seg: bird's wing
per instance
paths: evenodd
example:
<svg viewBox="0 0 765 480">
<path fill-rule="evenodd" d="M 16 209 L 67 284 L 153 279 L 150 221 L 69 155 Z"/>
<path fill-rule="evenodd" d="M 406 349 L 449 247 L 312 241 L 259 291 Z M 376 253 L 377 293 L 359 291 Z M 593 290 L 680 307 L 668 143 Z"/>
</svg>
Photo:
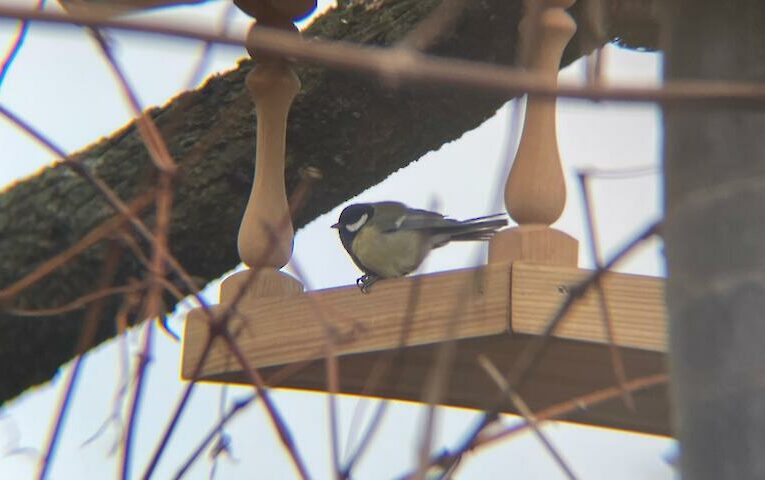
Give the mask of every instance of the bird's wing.
<svg viewBox="0 0 765 480">
<path fill-rule="evenodd" d="M 402 219 L 398 227 L 382 232 L 387 233 L 398 231 L 418 231 L 427 232 L 434 249 L 440 247 L 451 241 L 466 241 L 489 240 L 498 229 L 508 224 L 504 214 L 497 214 L 473 218 L 461 221 L 444 217 L 439 214 L 422 210 L 416 210 Z"/>
<path fill-rule="evenodd" d="M 464 220 L 459 220 L 448 218 L 438 213 L 425 210 L 410 209 L 406 215 L 402 215 L 396 220 L 395 226 L 384 231 L 387 232 L 398 230 L 431 230 L 435 231 L 446 230 L 481 229 L 490 228 L 495 229 L 500 227 L 506 225 L 505 214 L 501 213 L 477 217 Z"/>
<path fill-rule="evenodd" d="M 409 209 L 405 212 L 403 212 L 394 219 L 393 223 L 385 232 L 389 232 L 399 230 L 423 230 L 436 229 L 449 226 L 453 226 L 459 223 L 455 220 L 446 218 L 442 215 L 438 213 L 430 211 L 417 209 Z"/>
</svg>

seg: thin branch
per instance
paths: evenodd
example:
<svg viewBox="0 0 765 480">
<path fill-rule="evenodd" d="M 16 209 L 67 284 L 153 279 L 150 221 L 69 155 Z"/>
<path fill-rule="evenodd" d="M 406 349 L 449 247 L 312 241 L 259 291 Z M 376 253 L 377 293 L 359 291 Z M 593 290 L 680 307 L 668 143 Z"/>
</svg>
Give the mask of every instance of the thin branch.
<svg viewBox="0 0 765 480">
<path fill-rule="evenodd" d="M 78 242 L 57 255 L 46 261 L 33 271 L 4 289 L 0 291 L 0 304 L 6 304 L 10 302 L 22 292 L 59 268 L 92 246 L 108 237 L 128 221 L 127 217 L 119 213 L 92 230 L 82 238 Z M 127 208 L 132 212 L 138 212 L 150 204 L 151 196 L 141 196 Z"/>
<path fill-rule="evenodd" d="M 11 112 L 0 105 L 0 114 L 5 116 L 21 129 L 30 135 L 40 143 L 58 156 L 62 164 L 68 167 L 97 189 L 114 211 L 125 216 L 130 223 L 143 238 L 152 245 L 156 245 L 156 239 L 149 229 L 112 189 L 79 162 L 67 159 L 66 153 L 54 144 L 39 131 Z M 200 306 L 209 316 L 209 310 L 203 298 L 198 294 L 199 288 L 191 277 L 169 251 L 165 250 L 163 254 L 165 260 Z"/>
<path fill-rule="evenodd" d="M 306 479 L 310 478 L 307 470 L 301 458 L 297 452 L 295 444 L 289 431 L 281 417 L 273 402 L 262 378 L 256 369 L 249 364 L 249 362 L 228 330 L 224 329 L 219 334 L 235 357 L 238 362 L 255 388 L 265 407 L 282 443 L 289 454 L 302 479 Z"/>
<path fill-rule="evenodd" d="M 588 176 L 588 177 L 608 180 L 613 179 L 617 180 L 634 178 L 638 177 L 658 174 L 660 171 L 659 167 L 655 165 L 646 165 L 642 166 L 638 166 L 621 168 L 609 168 L 605 169 L 597 168 L 587 168 L 579 170 L 579 172 Z"/>
<path fill-rule="evenodd" d="M 93 28 L 90 31 L 108 62 L 135 116 L 139 133 L 145 144 L 155 165 L 159 171 L 158 187 L 156 191 L 156 228 L 154 233 L 153 252 L 150 270 L 152 279 L 147 298 L 144 318 L 150 318 L 162 315 L 161 299 L 162 285 L 157 279 L 164 278 L 164 271 L 167 248 L 167 242 L 173 198 L 172 183 L 177 167 L 170 154 L 166 144 L 154 122 L 149 115 L 144 113 L 136 95 L 104 37 L 97 29 Z"/>
<path fill-rule="evenodd" d="M 210 480 L 214 479 L 217 470 L 218 460 L 222 451 L 228 451 L 229 438 L 224 429 L 225 406 L 227 401 L 228 385 L 224 383 L 220 388 L 218 409 L 219 421 L 219 425 L 216 436 L 217 436 L 216 445 L 222 446 L 219 448 L 215 447 L 212 460 L 209 475 Z M 254 395 L 249 398 L 254 399 Z"/>
<path fill-rule="evenodd" d="M 119 366 L 118 368 L 120 380 L 112 402 L 112 410 L 110 415 L 96 431 L 81 444 L 85 446 L 96 440 L 106 429 L 110 423 L 115 423 L 121 432 L 122 430 L 121 413 L 130 382 L 129 352 L 126 335 L 128 324 L 128 317 L 131 312 L 135 310 L 139 301 L 135 296 L 127 295 L 123 301 L 115 317 L 116 330 L 118 334 L 119 350 Z M 118 437 L 110 450 L 110 453 L 115 453 L 121 442 Z"/>
<path fill-rule="evenodd" d="M 394 48 L 408 48 L 422 51 L 429 47 L 432 43 L 445 33 L 459 18 L 468 4 L 468 0 L 443 0 L 420 22 L 398 42 L 394 46 Z"/>
<path fill-rule="evenodd" d="M 391 369 L 395 372 L 397 366 L 402 363 L 406 345 L 411 331 L 415 311 L 420 302 L 421 286 L 421 277 L 417 276 L 413 278 L 407 299 L 407 305 L 402 320 L 402 325 L 397 348 L 392 353 L 388 353 L 376 363 L 360 395 L 365 396 L 375 391 L 379 383 L 388 373 Z M 387 399 L 381 399 L 366 431 L 362 436 L 356 449 L 351 455 L 342 471 L 341 478 L 351 478 L 351 474 L 354 467 L 359 461 L 368 447 L 382 422 L 389 403 Z M 353 431 L 353 426 L 356 422 L 358 412 L 354 412 L 354 418 L 351 425 L 351 431 Z M 391 381 L 396 384 L 396 376 Z M 349 437 L 348 445 L 352 444 Z"/>
<path fill-rule="evenodd" d="M 112 71 L 129 106 L 135 117 L 135 121 L 139 134 L 148 150 L 151 159 L 160 172 L 166 174 L 174 174 L 177 168 L 163 138 L 151 116 L 144 112 L 133 89 L 130 85 L 105 38 L 97 28 L 89 28 L 90 33 L 95 40 Z"/>
<path fill-rule="evenodd" d="M 512 96 L 528 93 L 541 97 L 563 97 L 583 99 L 634 102 L 656 102 L 664 104 L 715 104 L 738 108 L 752 109 L 765 105 L 765 85 L 758 83 L 689 80 L 666 82 L 662 87 L 646 87 L 598 85 L 578 85 L 554 84 L 547 75 L 481 62 L 441 58 L 417 53 L 410 50 L 360 46 L 350 42 L 313 39 L 304 40 L 293 34 L 272 28 L 261 26 L 245 39 L 240 37 L 210 33 L 182 27 L 164 26 L 107 18 L 97 14 L 81 13 L 66 15 L 9 7 L 0 7 L 0 18 L 26 19 L 56 24 L 73 24 L 139 32 L 212 42 L 217 44 L 252 48 L 266 53 L 339 69 L 355 71 L 372 75 L 394 82 L 418 83 L 428 85 L 437 84 Z"/>
<path fill-rule="evenodd" d="M 0 65 L 0 89 L 7 75 L 10 70 L 11 66 L 20 52 L 28 33 L 30 25 L 29 20 L 22 20 L 19 25 L 16 35 L 7 54 Z M 42 11 L 45 5 L 45 0 L 38 0 L 35 10 Z"/>
<path fill-rule="evenodd" d="M 84 308 L 93 302 L 111 296 L 122 294 L 137 292 L 146 289 L 146 283 L 142 282 L 138 282 L 116 287 L 110 287 L 98 290 L 82 296 L 62 306 L 43 309 L 32 310 L 8 308 L 4 310 L 7 314 L 23 317 L 34 317 L 55 316 Z"/>
<path fill-rule="evenodd" d="M 599 310 L 608 343 L 615 378 L 623 393 L 623 402 L 630 411 L 634 412 L 636 408 L 634 400 L 624 386 L 628 382 L 622 356 L 616 341 L 616 337 L 612 314 L 607 302 L 606 291 L 601 278 L 594 281 L 594 287 L 598 298 Z M 594 263 L 597 269 L 602 268 L 602 260 L 599 245 L 599 237 L 595 223 L 593 207 L 587 175 L 579 171 L 578 176 L 585 215 L 586 226 L 588 232 L 590 251 Z"/>
<path fill-rule="evenodd" d="M 563 417 L 577 411 L 583 411 L 620 396 L 622 392 L 619 387 L 613 386 L 568 400 L 544 409 L 536 414 L 537 421 L 541 422 Z M 524 421 L 517 425 L 508 427 L 498 432 L 479 436 L 472 448 L 482 447 L 526 430 L 528 426 Z M 667 383 L 669 379 L 668 374 L 657 374 L 632 380 L 626 384 L 626 388 L 632 393 L 659 386 Z"/>
<path fill-rule="evenodd" d="M 96 327 L 105 306 L 103 299 L 93 303 L 89 308 L 85 316 L 82 332 L 76 348 L 77 357 L 70 371 L 57 413 L 44 454 L 39 465 L 37 479 L 44 480 L 47 476 L 63 427 L 85 357 L 85 353 L 92 342 Z M 100 277 L 98 282 L 99 288 L 107 288 L 113 281 L 116 273 L 121 250 L 112 245 L 107 254 L 106 259 L 101 269 Z"/>
<path fill-rule="evenodd" d="M 147 367 L 151 360 L 151 353 L 154 324 L 153 322 L 146 322 L 143 347 L 138 356 L 138 361 L 135 385 L 129 408 L 129 414 L 126 431 L 123 440 L 121 471 L 121 480 L 130 480 L 131 455 L 133 444 L 133 437 L 135 430 L 137 415 L 143 391 Z"/>
<path fill-rule="evenodd" d="M 536 414 L 537 422 L 553 420 L 567 415 L 577 411 L 585 410 L 618 397 L 623 393 L 618 387 L 609 387 L 591 393 L 574 398 L 547 408 Z M 445 466 L 450 468 L 445 471 L 451 471 L 452 466 L 461 460 L 466 453 L 492 444 L 528 430 L 529 425 L 525 420 L 495 433 L 489 433 L 480 436 L 468 444 L 464 444 L 451 452 L 444 452 L 431 460 L 431 465 Z M 629 381 L 627 387 L 632 393 L 666 384 L 669 380 L 668 374 L 657 374 Z M 405 479 L 412 478 L 414 471 L 399 478 Z"/>
<path fill-rule="evenodd" d="M 67 415 L 68 411 L 79 376 L 80 370 L 84 361 L 85 356 L 81 355 L 76 358 L 68 376 L 65 389 L 58 410 L 47 446 L 45 450 L 45 454 L 42 458 L 39 466 L 37 480 L 44 480 L 47 478 L 49 469 L 58 444 L 59 437 L 63 429 L 63 425 Z"/>
<path fill-rule="evenodd" d="M 487 373 L 492 380 L 498 385 L 501 391 L 506 392 L 517 411 L 521 414 L 529 427 L 534 433 L 566 476 L 570 479 L 575 480 L 576 476 L 573 471 L 560 454 L 550 440 L 542 431 L 534 414 L 516 390 L 509 385 L 498 369 L 487 356 L 480 354 L 478 357 L 478 362 Z"/>
<path fill-rule="evenodd" d="M 192 373 L 192 380 L 187 385 L 177 404 L 173 414 L 164 431 L 141 478 L 145 480 L 149 480 L 152 476 L 167 445 L 176 427 L 192 393 L 197 384 L 196 380 L 199 376 L 209 354 L 215 337 L 209 334 L 206 342 L 199 360 Z"/>
<path fill-rule="evenodd" d="M 191 90 L 201 81 L 203 76 L 209 65 L 213 48 L 215 44 L 210 41 L 205 41 L 198 60 L 191 73 L 186 83 L 186 90 Z M 235 15 L 238 10 L 235 3 L 228 4 L 223 12 L 220 20 L 221 24 L 219 28 L 219 34 L 226 34 Z"/>
<path fill-rule="evenodd" d="M 339 389 L 339 368 L 334 342 L 330 341 L 326 347 L 326 359 L 327 385 L 329 394 L 327 397 L 327 404 L 330 427 L 330 435 L 331 457 L 336 480 L 341 478 L 341 471 L 339 455 L 338 423 L 337 406 L 336 400 Z"/>
<path fill-rule="evenodd" d="M 313 296 L 308 296 L 310 306 L 314 313 L 313 318 L 317 319 L 322 325 L 326 341 L 324 349 L 326 380 L 328 394 L 327 403 L 330 432 L 330 453 L 336 479 L 344 478 L 341 472 L 339 453 L 338 418 L 337 412 L 336 397 L 339 391 L 340 379 L 336 350 L 339 337 L 337 328 L 327 320 L 327 306 L 317 298 Z M 321 173 L 312 168 L 313 171 L 301 171 L 301 176 L 303 180 L 292 196 L 290 203 L 290 209 L 293 216 L 296 210 L 300 208 L 308 197 L 308 193 L 314 182 L 321 178 Z M 297 277 L 306 288 L 310 290 L 307 280 L 297 259 L 293 256 L 290 261 L 290 266 Z"/>
<path fill-rule="evenodd" d="M 178 470 L 173 478 L 177 480 L 183 477 L 196 460 L 215 437 L 235 415 L 256 400 L 257 396 L 254 394 L 246 398 L 235 402 L 229 410 L 209 432 L 192 452 L 187 459 Z"/>
</svg>

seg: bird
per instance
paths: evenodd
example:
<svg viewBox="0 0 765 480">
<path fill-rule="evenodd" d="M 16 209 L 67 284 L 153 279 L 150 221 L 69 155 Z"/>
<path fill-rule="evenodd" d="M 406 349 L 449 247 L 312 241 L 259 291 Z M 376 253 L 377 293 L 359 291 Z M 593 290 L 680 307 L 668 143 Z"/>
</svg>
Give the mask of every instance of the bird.
<svg viewBox="0 0 765 480">
<path fill-rule="evenodd" d="M 345 207 L 338 220 L 331 228 L 337 229 L 342 245 L 358 268 L 364 273 L 356 282 L 362 293 L 368 293 L 372 284 L 381 279 L 405 276 L 417 268 L 432 249 L 441 247 L 452 241 L 481 241 L 490 239 L 497 231 L 508 223 L 503 213 L 464 220 L 452 219 L 433 211 L 411 208 L 402 203 L 393 200 L 373 203 L 357 203 Z"/>
</svg>

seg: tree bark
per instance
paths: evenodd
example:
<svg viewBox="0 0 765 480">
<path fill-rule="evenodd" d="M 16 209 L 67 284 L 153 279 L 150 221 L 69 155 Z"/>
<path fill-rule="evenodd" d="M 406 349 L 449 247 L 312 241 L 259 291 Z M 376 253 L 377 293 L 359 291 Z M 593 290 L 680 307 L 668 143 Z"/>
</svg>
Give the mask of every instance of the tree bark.
<svg viewBox="0 0 765 480">
<path fill-rule="evenodd" d="M 387 88 L 374 79 L 299 64 L 297 70 L 304 87 L 295 102 L 289 118 L 286 179 L 289 192 L 296 186 L 300 167 L 317 167 L 325 176 L 293 223 L 298 228 L 350 197 L 383 180 L 389 174 L 483 123 L 509 98 L 442 88 Z M 210 78 L 202 88 L 182 94 L 163 107 L 150 111 L 182 172 L 176 182 L 170 241 L 171 251 L 202 285 L 237 265 L 236 234 L 252 181 L 255 138 L 254 108 L 243 87 L 243 78 L 253 65 L 248 59 L 232 72 Z M 76 242 L 114 214 L 94 188 L 59 164 L 0 193 L 0 286 L 6 287 Z M 61 364 L 71 358 L 82 329 L 82 310 L 52 317 L 20 318 L 6 311 L 0 313 L 0 359 L 0 403 L 53 376 Z M 522 0 L 488 0 L 469 3 L 460 18 L 431 46 L 430 53 L 504 64 L 513 64 Z M 435 0 L 389 0 L 369 5 L 357 1 L 323 15 L 305 34 L 385 46 L 399 39 L 439 3 Z M 73 156 L 128 201 L 152 189 L 156 174 L 133 124 Z M 10 306 L 16 309 L 40 309 L 63 305 L 93 290 L 103 261 L 104 245 L 94 246 L 21 294 Z M 609 0 L 610 19 L 595 30 L 583 25 L 564 55 L 567 64 L 598 43 L 619 35 L 618 28 L 634 19 L 634 12 L 621 6 L 639 4 L 647 12 L 652 11 L 649 0 Z M 133 254 L 122 259 L 114 285 L 145 277 L 144 270 Z M 113 319 L 119 301 L 114 299 L 108 304 L 96 338 L 100 342 L 116 334 Z M 581 20 L 588 16 L 587 2 L 580 2 L 574 12 Z M 643 30 L 652 32 L 654 19 L 647 15 Z M 631 20 L 619 16 L 625 11 Z M 151 212 L 144 219 L 151 224 Z"/>
<path fill-rule="evenodd" d="M 765 115 L 762 111 L 684 106 L 665 110 L 666 248 L 668 271 L 667 301 L 670 317 L 670 361 L 676 430 L 681 444 L 681 466 L 684 479 L 765 479 L 765 383 L 762 376 L 765 371 L 765 222 L 763 207 L 765 203 Z M 765 1 L 743 0 L 733 5 L 713 0 L 675 0 L 662 21 L 667 37 L 664 72 L 667 80 L 692 79 L 762 82 L 765 78 L 765 46 L 763 32 L 765 21 Z"/>
</svg>

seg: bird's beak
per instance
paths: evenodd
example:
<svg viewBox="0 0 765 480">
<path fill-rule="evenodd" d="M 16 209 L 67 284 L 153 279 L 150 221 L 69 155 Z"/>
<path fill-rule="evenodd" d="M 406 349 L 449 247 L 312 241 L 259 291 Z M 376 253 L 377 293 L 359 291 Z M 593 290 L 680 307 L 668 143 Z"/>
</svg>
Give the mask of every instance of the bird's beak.
<svg viewBox="0 0 765 480">
<path fill-rule="evenodd" d="M 340 223 L 336 223 L 332 225 L 331 228 L 335 229 L 339 229 L 340 227 Z"/>
</svg>

